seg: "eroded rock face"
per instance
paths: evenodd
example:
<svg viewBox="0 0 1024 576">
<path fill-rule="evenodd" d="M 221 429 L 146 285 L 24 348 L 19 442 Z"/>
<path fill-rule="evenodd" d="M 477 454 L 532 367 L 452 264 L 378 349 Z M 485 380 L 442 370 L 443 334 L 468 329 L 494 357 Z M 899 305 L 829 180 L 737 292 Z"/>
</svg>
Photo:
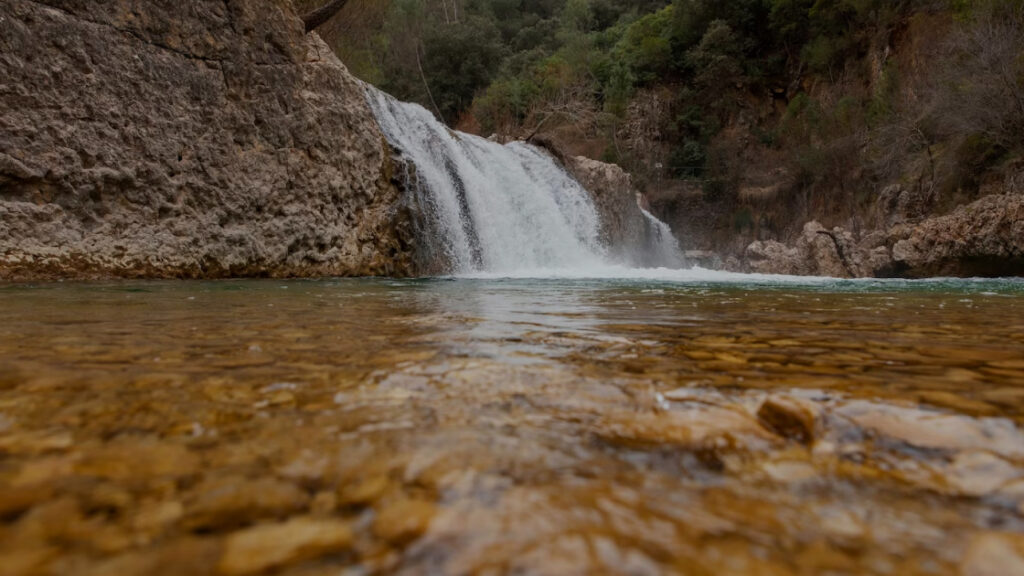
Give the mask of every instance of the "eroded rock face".
<svg viewBox="0 0 1024 576">
<path fill-rule="evenodd" d="M 634 250 L 644 245 L 644 219 L 637 203 L 637 193 L 631 182 L 630 175 L 619 166 L 578 156 L 564 158 L 565 166 L 581 185 L 591 193 L 601 218 L 603 240 L 607 246 L 617 247 L 624 253 L 617 256 L 631 257 Z"/>
<path fill-rule="evenodd" d="M 912 228 L 906 237 L 896 242 L 892 250 L 894 260 L 912 276 L 940 276 L 944 275 L 981 276 L 1003 275 L 1010 276 L 1024 276 L 1024 196 L 1008 194 L 987 196 L 971 204 L 959 208 L 949 215 L 927 220 Z"/>
<path fill-rule="evenodd" d="M 290 2 L 282 0 L 198 0 L 193 2 L 125 0 L 6 0 L 0 7 L 0 230 L 0 279 L 113 276 L 182 277 L 333 275 L 402 275 L 412 273 L 412 237 L 400 200 L 399 169 L 380 133 L 357 82 L 317 36 L 306 36 Z"/>
<path fill-rule="evenodd" d="M 660 254 L 658 232 L 644 215 L 640 206 L 644 198 L 632 183 L 630 175 L 618 165 L 593 160 L 582 156 L 572 157 L 563 156 L 555 150 L 554 155 L 561 160 L 569 172 L 584 188 L 590 192 L 599 213 L 602 227 L 602 241 L 609 249 L 611 258 L 630 265 L 645 266 L 662 266 L 678 264 L 678 262 L 666 262 L 666 254 Z M 542 143 L 551 151 L 553 144 Z"/>
<path fill-rule="evenodd" d="M 763 273 L 828 276 L 833 277 L 886 277 L 895 276 L 918 277 L 941 276 L 1024 276 L 1024 196 L 1012 194 L 987 196 L 948 215 L 927 219 L 915 224 L 903 222 L 895 224 L 887 231 L 876 231 L 862 236 L 859 240 L 850 232 L 840 227 L 828 230 L 816 222 L 808 223 L 792 247 L 773 240 L 752 242 L 745 251 L 746 270 Z"/>
<path fill-rule="evenodd" d="M 863 259 L 851 234 L 840 228 L 828 230 L 815 220 L 806 224 L 794 247 L 789 247 L 777 241 L 770 240 L 753 242 L 747 249 L 745 254 L 751 270 L 759 273 L 843 277 L 870 275 L 865 269 Z"/>
</svg>

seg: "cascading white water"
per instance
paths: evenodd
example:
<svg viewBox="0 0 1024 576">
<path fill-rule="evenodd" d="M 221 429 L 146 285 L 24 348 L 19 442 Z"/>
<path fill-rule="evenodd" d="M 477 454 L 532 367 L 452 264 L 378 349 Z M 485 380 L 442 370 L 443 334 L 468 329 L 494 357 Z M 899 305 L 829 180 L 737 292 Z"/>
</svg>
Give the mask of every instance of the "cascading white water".
<svg viewBox="0 0 1024 576">
<path fill-rule="evenodd" d="M 675 268 L 683 265 L 683 258 L 678 242 L 669 226 L 641 206 L 640 210 L 647 222 L 649 238 L 647 244 L 652 253 L 648 259 L 662 266 Z"/>
<path fill-rule="evenodd" d="M 366 91 L 369 103 L 385 135 L 415 166 L 419 209 L 427 213 L 433 251 L 438 252 L 454 273 L 512 273 L 527 270 L 593 269 L 608 266 L 605 246 L 601 246 L 599 216 L 590 194 L 543 151 L 523 143 L 500 144 L 472 135 L 450 130 L 420 105 L 401 102 L 367 84 Z M 655 224 L 656 234 L 664 239 L 659 243 L 667 246 L 672 233 L 665 224 L 646 214 Z M 677 264 L 680 258 L 655 256 L 662 265 Z"/>
</svg>

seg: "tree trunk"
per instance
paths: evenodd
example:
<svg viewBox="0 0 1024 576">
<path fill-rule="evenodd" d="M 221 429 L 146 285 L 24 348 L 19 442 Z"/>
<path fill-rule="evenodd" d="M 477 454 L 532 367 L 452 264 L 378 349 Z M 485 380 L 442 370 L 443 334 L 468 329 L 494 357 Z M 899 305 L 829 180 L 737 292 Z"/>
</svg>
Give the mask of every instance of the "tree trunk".
<svg viewBox="0 0 1024 576">
<path fill-rule="evenodd" d="M 345 6 L 348 0 L 332 0 L 330 3 L 320 8 L 309 13 L 302 17 L 306 33 L 311 32 L 331 19 L 341 8 Z"/>
</svg>

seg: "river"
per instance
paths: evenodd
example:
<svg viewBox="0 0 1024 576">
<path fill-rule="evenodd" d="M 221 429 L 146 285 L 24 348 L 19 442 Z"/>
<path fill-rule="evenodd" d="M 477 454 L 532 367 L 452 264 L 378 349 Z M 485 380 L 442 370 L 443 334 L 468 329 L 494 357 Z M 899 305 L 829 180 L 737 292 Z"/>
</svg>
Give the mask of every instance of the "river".
<svg viewBox="0 0 1024 576">
<path fill-rule="evenodd" d="M 152 574 L 279 571 L 284 574 L 452 573 L 943 574 L 1021 567 L 1024 506 L 1024 284 L 1021 280 L 846 281 L 664 271 L 626 278 L 470 278 L 76 283 L 0 286 L 0 552 L 10 573 Z"/>
</svg>

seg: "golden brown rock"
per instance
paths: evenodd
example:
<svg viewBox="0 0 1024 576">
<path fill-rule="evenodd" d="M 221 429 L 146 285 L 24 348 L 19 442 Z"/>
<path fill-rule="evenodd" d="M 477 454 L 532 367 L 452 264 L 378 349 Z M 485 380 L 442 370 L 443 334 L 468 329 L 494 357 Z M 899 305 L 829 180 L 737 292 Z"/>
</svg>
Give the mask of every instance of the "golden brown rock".
<svg viewBox="0 0 1024 576">
<path fill-rule="evenodd" d="M 990 532 L 974 536 L 969 544 L 962 563 L 961 570 L 962 576 L 1015 576 L 1024 574 L 1024 535 L 1017 533 L 1008 533 Z"/>
<path fill-rule="evenodd" d="M 223 555 L 218 565 L 218 572 L 227 575 L 238 575 L 255 574 L 288 564 L 295 564 L 329 554 L 343 551 L 350 546 L 353 536 L 351 529 L 346 523 L 332 520 L 318 520 L 301 517 L 278 524 L 259 525 L 232 534 L 227 538 Z"/>
<path fill-rule="evenodd" d="M 775 395 L 764 400 L 757 412 L 758 420 L 769 429 L 784 437 L 806 444 L 814 442 L 818 407 L 811 402 L 789 396 Z"/>
<path fill-rule="evenodd" d="M 159 441 L 154 438 L 120 438 L 112 441 L 94 450 L 87 451 L 75 468 L 78 473 L 89 476 L 96 476 L 113 480 L 122 480 L 151 477 L 178 477 L 191 476 L 199 470 L 200 458 L 180 444 Z"/>
<path fill-rule="evenodd" d="M 32 485 L 28 486 L 11 486 L 0 489 L 0 520 L 9 519 L 19 515 L 37 504 L 45 501 L 50 498 L 54 491 L 52 487 L 47 485 Z"/>
<path fill-rule="evenodd" d="M 362 505 L 371 504 L 383 495 L 388 488 L 389 482 L 387 475 L 383 474 L 376 474 L 359 480 L 352 484 L 344 484 L 338 488 L 338 502 L 344 505 Z"/>
<path fill-rule="evenodd" d="M 292 484 L 271 478 L 249 479 L 235 476 L 209 478 L 196 488 L 197 497 L 186 508 L 184 524 L 191 529 L 219 529 L 244 525 L 266 518 L 276 519 L 306 509 L 309 502 L 309 495 Z"/>
<path fill-rule="evenodd" d="M 430 501 L 415 499 L 404 499 L 384 504 L 378 512 L 373 525 L 373 531 L 376 536 L 392 543 L 404 543 L 421 536 L 429 527 L 432 520 L 437 513 L 437 505 Z"/>
</svg>

